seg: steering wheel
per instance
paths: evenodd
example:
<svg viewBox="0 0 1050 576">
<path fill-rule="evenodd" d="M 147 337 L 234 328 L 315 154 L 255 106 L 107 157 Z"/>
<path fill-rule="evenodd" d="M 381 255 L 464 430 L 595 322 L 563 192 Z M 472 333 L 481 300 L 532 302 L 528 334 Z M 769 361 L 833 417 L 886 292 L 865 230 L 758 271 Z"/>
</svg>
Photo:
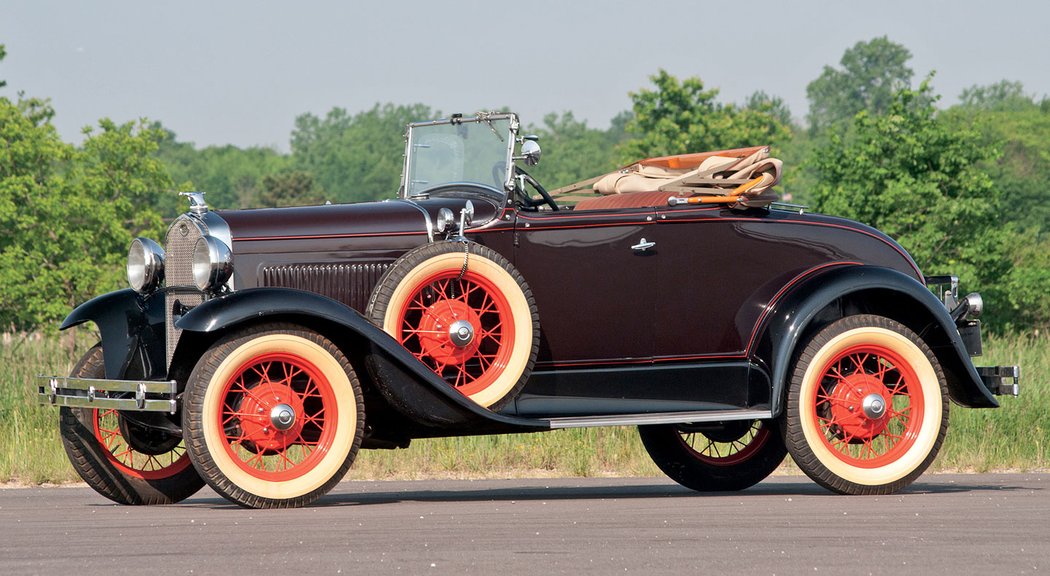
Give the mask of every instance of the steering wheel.
<svg viewBox="0 0 1050 576">
<path fill-rule="evenodd" d="M 545 204 L 549 206 L 552 211 L 559 211 L 560 209 L 555 201 L 544 187 L 523 169 L 518 166 L 514 166 L 515 174 L 523 176 L 525 181 L 540 194 L 542 198 L 542 202 L 538 202 L 532 199 L 531 196 L 522 189 L 523 203 L 530 208 L 535 208 Z"/>
</svg>

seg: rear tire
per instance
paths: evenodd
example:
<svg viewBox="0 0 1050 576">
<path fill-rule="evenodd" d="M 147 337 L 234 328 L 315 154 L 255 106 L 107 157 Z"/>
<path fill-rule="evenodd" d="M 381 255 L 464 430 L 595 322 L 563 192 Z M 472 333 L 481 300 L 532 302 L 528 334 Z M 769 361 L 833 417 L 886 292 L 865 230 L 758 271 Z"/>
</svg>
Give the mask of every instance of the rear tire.
<svg viewBox="0 0 1050 576">
<path fill-rule="evenodd" d="M 673 480 L 686 487 L 699 491 L 739 491 L 756 484 L 774 472 L 786 456 L 786 450 L 779 426 L 769 421 L 725 422 L 723 429 L 704 428 L 693 425 L 656 425 L 639 427 L 639 433 L 644 446 L 656 465 Z"/>
<path fill-rule="evenodd" d="M 147 505 L 176 503 L 194 494 L 204 486 L 204 482 L 192 466 L 182 439 L 159 432 L 147 430 L 125 420 L 117 410 L 61 407 L 60 412 L 60 429 L 63 445 L 74 470 L 94 491 L 115 502 L 128 505 Z M 71 372 L 71 377 L 86 378 L 106 378 L 102 347 L 96 344 L 83 356 Z"/>
<path fill-rule="evenodd" d="M 948 425 L 949 409 L 945 378 L 936 357 L 921 338 L 902 324 L 882 316 L 856 315 L 837 320 L 812 336 L 797 359 L 788 396 L 785 419 L 787 447 L 797 465 L 815 482 L 833 491 L 845 494 L 890 494 L 907 486 L 925 471 L 935 458 L 944 440 Z"/>
</svg>

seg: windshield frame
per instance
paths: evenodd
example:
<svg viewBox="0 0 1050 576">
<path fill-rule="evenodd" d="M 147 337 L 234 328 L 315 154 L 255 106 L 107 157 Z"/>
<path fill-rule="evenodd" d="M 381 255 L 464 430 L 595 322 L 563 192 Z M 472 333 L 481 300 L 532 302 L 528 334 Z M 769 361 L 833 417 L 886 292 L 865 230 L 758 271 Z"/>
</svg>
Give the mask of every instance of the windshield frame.
<svg viewBox="0 0 1050 576">
<path fill-rule="evenodd" d="M 414 139 L 418 129 L 437 126 L 468 124 L 486 124 L 495 129 L 491 122 L 509 120 L 507 132 L 504 136 L 506 141 L 505 160 L 505 178 L 501 189 L 482 183 L 468 182 L 474 186 L 488 187 L 503 198 L 504 205 L 515 185 L 514 174 L 514 153 L 520 127 L 519 117 L 513 113 L 496 113 L 480 112 L 472 116 L 453 115 L 449 118 L 410 123 L 407 126 L 405 136 L 406 147 L 404 153 L 404 161 L 399 190 L 399 195 L 402 199 L 415 200 L 429 197 L 428 189 L 451 183 L 436 184 L 425 190 L 410 195 L 408 181 L 412 168 Z"/>
</svg>

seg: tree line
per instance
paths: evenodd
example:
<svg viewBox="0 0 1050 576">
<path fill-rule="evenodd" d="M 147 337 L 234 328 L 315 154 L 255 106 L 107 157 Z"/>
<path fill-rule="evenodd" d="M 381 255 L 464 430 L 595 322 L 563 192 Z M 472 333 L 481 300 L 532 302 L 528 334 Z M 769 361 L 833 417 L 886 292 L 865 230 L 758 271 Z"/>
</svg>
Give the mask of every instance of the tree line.
<svg viewBox="0 0 1050 576">
<path fill-rule="evenodd" d="M 549 189 L 585 179 L 645 157 L 766 144 L 787 164 L 780 194 L 815 211 L 852 218 L 883 230 L 900 241 L 927 273 L 957 272 L 968 290 L 980 290 L 989 302 L 987 322 L 998 331 L 1038 330 L 1050 325 L 1050 236 L 1047 227 L 1050 168 L 1050 99 L 1026 93 L 1021 83 L 1008 81 L 965 89 L 954 106 L 940 108 L 932 72 L 916 80 L 909 50 L 883 36 L 847 48 L 837 65 L 828 65 L 807 87 L 809 108 L 804 120 L 796 120 L 782 99 L 759 91 L 739 103 L 725 102 L 698 77 L 680 79 L 659 69 L 647 85 L 629 94 L 632 105 L 601 130 L 567 112 L 551 113 L 526 128 L 540 137 L 546 154 L 534 173 Z M 366 201 L 395 196 L 400 177 L 405 123 L 443 115 L 425 104 L 379 104 L 357 114 L 337 107 L 322 116 L 308 113 L 296 118 L 287 154 L 267 147 L 195 146 L 154 120 L 118 124 L 104 118 L 76 146 L 63 142 L 50 122 L 55 112 L 47 99 L 5 95 L 12 89 L 0 84 L 0 330 L 52 329 L 75 303 L 120 286 L 127 245 L 135 235 L 162 236 L 165 221 L 185 209 L 174 191 L 205 190 L 211 205 L 228 208 Z"/>
</svg>

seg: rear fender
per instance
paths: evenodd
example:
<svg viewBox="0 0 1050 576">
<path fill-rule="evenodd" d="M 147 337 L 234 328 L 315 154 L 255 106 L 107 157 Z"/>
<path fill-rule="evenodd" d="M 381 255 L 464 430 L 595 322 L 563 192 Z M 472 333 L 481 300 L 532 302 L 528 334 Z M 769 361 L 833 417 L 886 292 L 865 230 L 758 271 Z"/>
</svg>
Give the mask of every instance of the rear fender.
<svg viewBox="0 0 1050 576">
<path fill-rule="evenodd" d="M 342 343 L 347 357 L 363 359 L 374 378 L 370 381 L 396 410 L 423 426 L 447 429 L 468 429 L 477 433 L 527 431 L 545 428 L 539 421 L 504 416 L 483 408 L 461 394 L 418 360 L 392 337 L 346 305 L 315 293 L 287 288 L 252 288 L 209 300 L 189 311 L 176 323 L 176 327 L 185 331 L 210 335 L 209 342 L 229 331 L 260 320 L 285 321 L 314 327 L 337 343 Z M 184 347 L 184 337 L 178 345 Z"/>
<path fill-rule="evenodd" d="M 64 330 L 90 321 L 95 323 L 101 333 L 106 379 L 116 379 L 130 377 L 148 379 L 163 378 L 165 374 L 164 339 L 164 295 L 156 294 L 144 297 L 130 288 L 97 296 L 75 308 L 62 323 L 59 329 Z"/>
<path fill-rule="evenodd" d="M 835 316 L 842 316 L 828 309 L 835 302 L 892 318 L 911 328 L 925 340 L 937 357 L 945 373 L 950 398 L 959 405 L 974 408 L 999 406 L 998 402 L 984 384 L 970 358 L 959 332 L 944 305 L 923 285 L 913 278 L 895 270 L 872 266 L 844 266 L 821 271 L 809 277 L 772 305 L 756 354 L 762 356 L 771 373 L 773 408 L 775 416 L 781 413 L 797 348 L 805 343 L 810 334 Z"/>
</svg>

